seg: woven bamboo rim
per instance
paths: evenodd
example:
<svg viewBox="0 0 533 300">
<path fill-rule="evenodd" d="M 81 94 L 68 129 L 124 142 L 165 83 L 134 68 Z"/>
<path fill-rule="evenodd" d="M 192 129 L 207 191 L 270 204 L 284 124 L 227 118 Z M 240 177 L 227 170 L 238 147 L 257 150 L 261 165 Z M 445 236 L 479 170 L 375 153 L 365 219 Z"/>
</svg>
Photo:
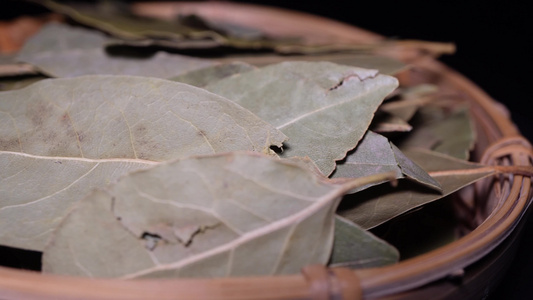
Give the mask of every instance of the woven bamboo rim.
<svg viewBox="0 0 533 300">
<path fill-rule="evenodd" d="M 411 297 L 409 291 L 447 277 L 485 257 L 499 245 L 516 229 L 531 203 L 531 178 L 523 175 L 514 175 L 504 180 L 491 181 L 482 187 L 490 190 L 495 202 L 493 208 L 475 229 L 458 240 L 438 249 L 391 266 L 353 271 L 345 268 L 328 268 L 317 265 L 303 267 L 301 274 L 286 276 L 201 279 L 171 279 L 145 280 L 91 279 L 51 275 L 0 267 L 0 296 L 4 299 L 179 299 L 193 300 L 198 299 L 230 300 L 243 299 L 260 300 L 311 299 L 315 300 L 338 299 L 406 299 Z M 412 57 L 400 54 L 401 58 L 408 60 L 418 74 L 409 71 L 401 75 L 400 80 L 404 82 L 416 81 L 419 76 L 430 78 L 431 82 L 443 88 L 461 92 L 469 101 L 480 141 L 476 147 L 476 160 L 486 164 L 503 164 L 517 166 L 532 166 L 533 151 L 531 145 L 519 132 L 502 106 L 464 76 L 429 57 L 423 56 Z M 222 2 L 182 3 L 152 3 L 138 8 L 148 12 L 159 5 L 164 5 L 162 10 L 170 15 L 178 9 L 218 18 L 226 18 L 246 24 L 252 22 L 256 25 L 261 23 L 275 33 L 283 30 L 317 39 L 341 42 L 370 42 L 384 39 L 379 35 L 342 23 L 302 13 L 254 5 L 240 5 Z"/>
</svg>

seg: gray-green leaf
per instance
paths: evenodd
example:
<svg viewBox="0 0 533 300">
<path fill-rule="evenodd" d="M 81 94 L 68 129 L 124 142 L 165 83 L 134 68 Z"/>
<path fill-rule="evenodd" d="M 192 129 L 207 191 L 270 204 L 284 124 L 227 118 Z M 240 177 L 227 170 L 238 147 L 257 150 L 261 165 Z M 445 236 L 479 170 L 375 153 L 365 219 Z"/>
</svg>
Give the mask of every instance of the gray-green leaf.
<svg viewBox="0 0 533 300">
<path fill-rule="evenodd" d="M 81 77 L 69 79 L 46 79 L 20 90 L 0 93 L 0 231 L 0 244 L 36 250 L 41 250 L 51 231 L 60 221 L 71 205 L 88 194 L 92 189 L 106 185 L 131 170 L 145 167 L 154 162 L 174 159 L 192 155 L 243 150 L 273 153 L 269 148 L 272 144 L 280 148 L 286 138 L 283 134 L 251 113 L 231 101 L 198 88 L 180 83 L 154 78 L 103 75 Z"/>
<path fill-rule="evenodd" d="M 366 131 L 377 108 L 381 103 L 384 97 L 397 87 L 398 83 L 396 79 L 390 76 L 378 74 L 378 70 L 370 70 L 323 62 L 284 62 L 247 72 L 241 76 L 232 76 L 208 85 L 206 89 L 227 97 L 253 112 L 283 132 L 290 138 L 285 147 L 282 157 L 299 156 L 309 156 L 326 176 L 335 169 L 335 161 L 343 159 L 347 152 L 355 147 Z"/>
</svg>

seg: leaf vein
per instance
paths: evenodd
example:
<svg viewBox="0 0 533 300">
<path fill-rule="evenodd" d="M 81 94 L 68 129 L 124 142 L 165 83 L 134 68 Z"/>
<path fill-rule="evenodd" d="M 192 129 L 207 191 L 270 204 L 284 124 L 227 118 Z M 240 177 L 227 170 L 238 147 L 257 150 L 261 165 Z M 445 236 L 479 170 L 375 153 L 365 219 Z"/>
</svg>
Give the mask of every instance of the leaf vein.
<svg viewBox="0 0 533 300">
<path fill-rule="evenodd" d="M 216 153 L 217 152 L 207 137 L 206 134 L 190 121 L 182 117 L 175 112 L 174 111 L 170 111 L 174 116 L 185 122 L 189 124 L 201 135 L 207 144 L 211 149 L 214 152 L 212 153 Z"/>
<path fill-rule="evenodd" d="M 94 171 L 99 165 L 101 163 L 96 163 L 91 169 L 82 175 L 67 186 L 55 192 L 54 193 L 40 198 L 26 203 L 6 206 L 0 208 L 0 210 L 3 210 L 9 208 L 18 207 L 22 207 L 35 204 L 45 200 L 54 196 L 62 192 L 67 190 Z"/>
<path fill-rule="evenodd" d="M 375 91 L 372 89 L 370 89 L 365 91 L 365 93 L 359 93 L 356 97 L 352 98 L 347 99 L 349 100 L 334 103 L 316 109 L 305 113 L 299 116 L 297 116 L 293 119 L 283 124 L 276 126 L 277 129 L 281 130 L 281 129 L 299 121 L 302 119 L 309 117 L 313 115 L 322 111 L 323 111 L 352 102 L 356 102 L 357 100 L 365 98 L 368 94 L 370 94 Z"/>
</svg>

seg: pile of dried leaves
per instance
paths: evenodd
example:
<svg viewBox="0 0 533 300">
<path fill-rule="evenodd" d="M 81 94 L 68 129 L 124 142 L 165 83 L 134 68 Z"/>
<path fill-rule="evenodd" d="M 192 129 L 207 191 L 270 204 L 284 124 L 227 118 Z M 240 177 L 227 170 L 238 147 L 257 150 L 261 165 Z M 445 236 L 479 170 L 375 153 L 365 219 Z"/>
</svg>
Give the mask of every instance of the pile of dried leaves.
<svg viewBox="0 0 533 300">
<path fill-rule="evenodd" d="M 309 45 L 296 38 L 276 38 L 254 29 L 186 14 L 171 20 L 153 19 L 126 13 L 128 8 L 109 5 L 81 5 L 42 1 L 43 5 L 61 15 L 66 22 L 48 22 L 13 55 L 0 57 L 0 110 L 0 245 L 42 252 L 42 272 L 98 277 L 211 277 L 297 273 L 302 266 L 317 263 L 357 268 L 381 266 L 399 261 L 398 250 L 368 230 L 385 237 L 399 234 L 397 218 L 436 200 L 445 204 L 448 195 L 498 171 L 492 167 L 467 162 L 475 140 L 467 103 L 460 97 L 428 84 L 400 87 L 395 76 L 410 66 L 380 54 L 402 43 L 389 41 L 370 44 Z M 434 232 L 436 245 L 453 240 L 453 214 L 441 216 L 448 207 L 442 203 L 437 214 L 410 213 L 418 228 L 452 228 Z M 403 257 L 427 250 L 428 244 L 421 241 L 411 243 Z"/>
</svg>

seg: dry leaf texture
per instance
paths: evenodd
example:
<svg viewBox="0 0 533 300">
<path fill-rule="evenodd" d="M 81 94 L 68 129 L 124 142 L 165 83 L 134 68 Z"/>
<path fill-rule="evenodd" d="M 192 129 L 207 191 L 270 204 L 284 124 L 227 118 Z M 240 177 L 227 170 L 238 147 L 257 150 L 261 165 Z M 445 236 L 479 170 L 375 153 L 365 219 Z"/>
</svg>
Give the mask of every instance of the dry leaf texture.
<svg viewBox="0 0 533 300">
<path fill-rule="evenodd" d="M 70 79 L 50 79 L 41 81 L 24 89 L 0 93 L 0 167 L 2 171 L 0 179 L 0 242 L 5 245 L 36 250 L 41 250 L 50 232 L 58 223 L 72 204 L 84 197 L 93 189 L 108 184 L 129 171 L 148 166 L 156 162 L 200 154 L 245 150 L 273 153 L 268 149 L 272 145 L 280 147 L 286 138 L 283 134 L 248 111 L 228 100 L 192 86 L 160 79 L 124 76 L 89 76 Z"/>
</svg>

